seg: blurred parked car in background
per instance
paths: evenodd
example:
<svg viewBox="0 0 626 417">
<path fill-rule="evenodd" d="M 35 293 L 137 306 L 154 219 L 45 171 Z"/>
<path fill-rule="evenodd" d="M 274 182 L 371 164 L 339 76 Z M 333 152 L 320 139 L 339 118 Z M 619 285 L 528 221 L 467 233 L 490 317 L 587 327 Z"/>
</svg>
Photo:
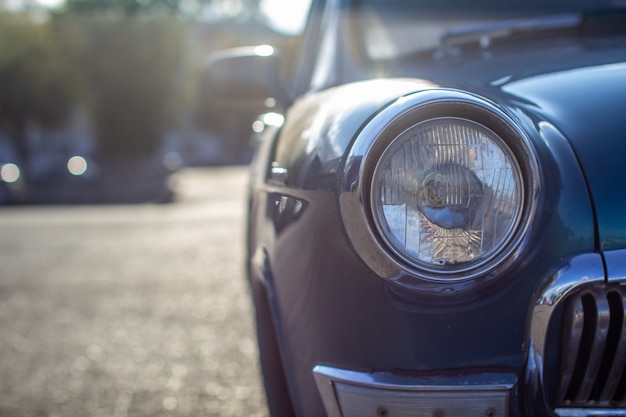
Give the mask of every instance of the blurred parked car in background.
<svg viewBox="0 0 626 417">
<path fill-rule="evenodd" d="M 507 1 L 401 0 L 314 0 L 293 72 L 282 72 L 281 55 L 267 46 L 225 53 L 211 64 L 212 83 L 221 97 L 274 97 L 285 112 L 271 117 L 261 130 L 249 188 L 248 273 L 256 310 L 262 369 L 272 415 L 325 416 L 571 416 L 626 415 L 626 150 L 626 11 L 622 2 L 577 0 Z"/>
</svg>

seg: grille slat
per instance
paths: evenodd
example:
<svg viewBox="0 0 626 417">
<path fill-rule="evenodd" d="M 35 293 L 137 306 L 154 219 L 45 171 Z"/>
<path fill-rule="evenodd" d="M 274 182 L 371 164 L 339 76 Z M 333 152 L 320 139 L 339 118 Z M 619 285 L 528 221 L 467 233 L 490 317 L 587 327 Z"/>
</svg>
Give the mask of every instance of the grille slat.
<svg viewBox="0 0 626 417">
<path fill-rule="evenodd" d="M 559 394 L 559 405 L 563 407 L 621 407 L 626 406 L 625 390 L 623 385 L 626 381 L 626 296 L 623 287 L 616 287 L 610 290 L 588 290 L 573 296 L 569 299 L 564 312 L 561 358 L 561 368 Z"/>
<path fill-rule="evenodd" d="M 625 372 L 626 368 L 626 349 L 617 349 L 614 355 L 614 360 L 607 377 L 605 385 L 599 400 L 602 405 L 611 405 L 615 400 L 621 379 Z M 626 346 L 626 296 L 623 296 L 616 292 L 612 292 L 608 295 L 612 309 L 611 316 L 614 321 L 612 327 L 614 330 L 613 334 L 617 341 L 616 346 Z"/>
<path fill-rule="evenodd" d="M 585 373 L 580 389 L 576 398 L 576 402 L 581 403 L 594 400 L 592 395 L 594 387 L 600 382 L 596 380 L 604 355 L 610 322 L 610 315 L 608 303 L 604 294 L 595 294 L 588 299 L 594 301 L 590 303 L 589 312 L 593 318 L 595 315 L 595 322 L 590 325 L 591 328 L 594 323 L 595 327 L 591 345 L 591 350 L 587 361 Z M 586 343 L 583 339 L 582 343 Z"/>
<path fill-rule="evenodd" d="M 562 358 L 561 383 L 559 397 L 562 401 L 568 396 L 568 392 L 572 383 L 572 379 L 576 366 L 578 353 L 580 348 L 580 342 L 582 337 L 584 321 L 583 306 L 581 298 L 577 297 L 569 302 L 567 306 L 567 311 L 565 315 Z"/>
</svg>

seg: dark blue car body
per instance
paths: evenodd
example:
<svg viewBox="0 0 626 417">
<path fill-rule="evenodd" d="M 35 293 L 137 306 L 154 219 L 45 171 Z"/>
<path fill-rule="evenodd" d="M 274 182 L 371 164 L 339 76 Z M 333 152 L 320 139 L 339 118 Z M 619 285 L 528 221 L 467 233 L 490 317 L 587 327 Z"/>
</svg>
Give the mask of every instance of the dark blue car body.
<svg viewBox="0 0 626 417">
<path fill-rule="evenodd" d="M 249 278 L 257 311 L 262 366 L 272 415 L 325 416 L 549 416 L 626 415 L 626 38 L 624 9 L 572 13 L 550 20 L 507 21 L 459 32 L 449 32 L 439 46 L 369 66 L 345 48 L 346 39 L 355 34 L 342 28 L 342 15 L 353 9 L 339 4 L 314 3 L 292 94 L 296 99 L 284 101 L 284 122 L 268 123 L 260 137 L 251 175 L 248 225 Z M 509 242 L 485 264 L 446 274 L 446 266 L 436 265 L 422 273 L 419 262 L 409 263 L 377 226 L 371 196 L 377 161 L 397 135 L 424 119 L 444 117 L 470 119 L 506 137 L 523 175 L 523 212 Z"/>
</svg>

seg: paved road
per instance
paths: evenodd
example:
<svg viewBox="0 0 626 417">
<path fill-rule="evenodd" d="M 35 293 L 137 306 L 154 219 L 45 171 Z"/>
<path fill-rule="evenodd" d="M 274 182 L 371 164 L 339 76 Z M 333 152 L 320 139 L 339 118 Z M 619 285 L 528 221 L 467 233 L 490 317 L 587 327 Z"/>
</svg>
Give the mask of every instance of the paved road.
<svg viewBox="0 0 626 417">
<path fill-rule="evenodd" d="M 263 394 L 259 380 L 251 308 L 246 292 L 242 263 L 245 168 L 185 170 L 175 177 L 178 202 L 167 205 L 0 207 L 0 416 L 112 416 L 267 416 Z"/>
</svg>

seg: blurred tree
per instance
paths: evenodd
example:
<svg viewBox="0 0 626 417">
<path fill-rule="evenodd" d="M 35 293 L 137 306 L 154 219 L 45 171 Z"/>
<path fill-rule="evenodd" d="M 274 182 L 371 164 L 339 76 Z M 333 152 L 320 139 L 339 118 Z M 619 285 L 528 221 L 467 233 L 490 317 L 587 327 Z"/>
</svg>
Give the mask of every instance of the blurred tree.
<svg viewBox="0 0 626 417">
<path fill-rule="evenodd" d="M 113 19 L 93 17 L 74 20 L 79 22 L 79 27 L 73 31 L 81 32 L 82 52 L 75 61 L 84 73 L 87 97 L 92 116 L 92 122 L 100 154 L 106 162 L 113 164 L 125 159 L 146 156 L 158 149 L 166 129 L 171 126 L 184 99 L 186 82 L 185 63 L 188 58 L 184 28 L 177 19 L 162 19 L 156 20 L 132 18 Z"/>
<path fill-rule="evenodd" d="M 197 81 L 198 61 L 202 57 L 189 52 L 187 41 L 192 34 L 181 17 L 198 16 L 210 20 L 231 20 L 235 17 L 252 17 L 258 12 L 259 0 L 66 0 L 65 6 L 53 12 L 48 20 L 36 23 L 15 13 L 0 16 L 0 129 L 8 131 L 23 162 L 27 159 L 26 131 L 31 122 L 46 128 L 61 125 L 75 104 L 76 93 L 81 92 L 90 113 L 91 126 L 97 142 L 97 150 L 104 160 L 112 163 L 129 157 L 133 158 L 147 155 L 159 148 L 164 133 L 181 113 L 181 106 L 192 106 L 191 96 Z"/>
<path fill-rule="evenodd" d="M 64 51 L 48 24 L 31 21 L 28 17 L 17 14 L 0 14 L 0 128 L 7 132 L 22 163 L 27 163 L 29 151 L 27 140 L 27 130 L 30 124 L 36 124 L 44 128 L 59 127 L 65 122 L 73 105 L 76 91 L 75 78 L 70 64 L 64 57 Z"/>
</svg>

